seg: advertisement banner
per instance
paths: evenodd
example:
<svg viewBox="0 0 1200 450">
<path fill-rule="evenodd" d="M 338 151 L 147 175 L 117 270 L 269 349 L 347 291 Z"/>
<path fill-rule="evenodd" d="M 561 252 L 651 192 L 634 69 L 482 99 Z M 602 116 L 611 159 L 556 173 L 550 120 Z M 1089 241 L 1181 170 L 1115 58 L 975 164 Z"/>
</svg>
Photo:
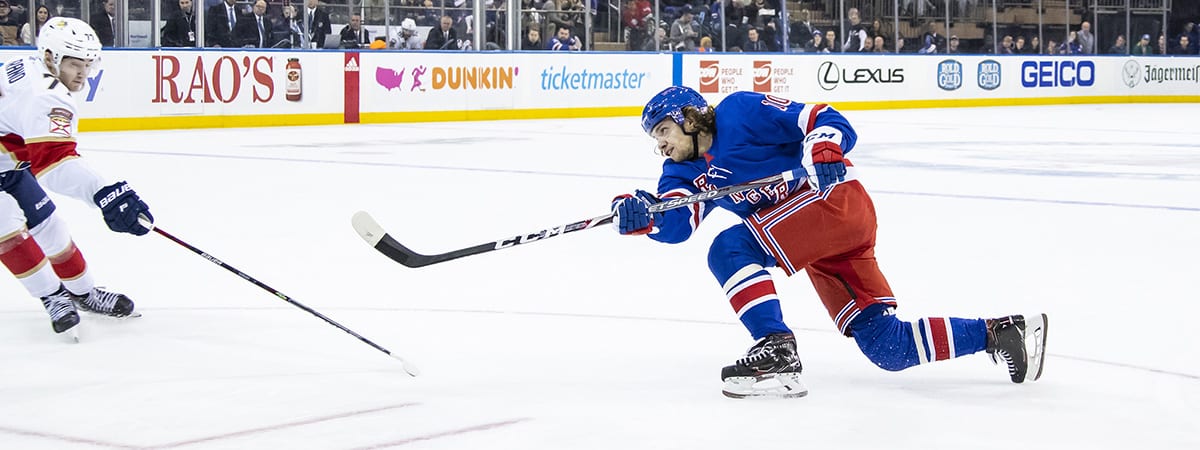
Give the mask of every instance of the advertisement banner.
<svg viewBox="0 0 1200 450">
<path fill-rule="evenodd" d="M 647 99 L 671 83 L 670 60 L 668 55 L 645 54 L 527 53 L 489 53 L 469 54 L 447 53 L 362 53 L 360 84 L 362 93 L 361 112 L 386 113 L 458 110 L 518 110 L 574 108 L 641 107 Z"/>
</svg>

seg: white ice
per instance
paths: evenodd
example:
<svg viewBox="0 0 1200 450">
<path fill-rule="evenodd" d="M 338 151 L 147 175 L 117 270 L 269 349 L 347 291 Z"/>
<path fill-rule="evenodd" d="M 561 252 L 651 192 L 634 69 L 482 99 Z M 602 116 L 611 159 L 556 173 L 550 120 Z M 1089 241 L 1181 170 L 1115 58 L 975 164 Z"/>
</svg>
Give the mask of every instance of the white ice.
<svg viewBox="0 0 1200 450">
<path fill-rule="evenodd" d="M 423 376 L 408 378 L 398 361 L 160 235 L 137 237 L 107 231 L 97 210 L 54 196 L 99 284 L 130 294 L 145 317 L 118 322 L 85 314 L 79 345 L 53 334 L 45 311 L 10 275 L 0 285 L 0 449 L 351 449 L 355 448 L 498 449 L 989 448 L 1200 449 L 1200 337 L 1196 309 L 1200 246 L 1200 106 L 1184 104 L 1076 106 L 846 112 L 861 136 L 851 155 L 875 201 L 879 214 L 878 258 L 900 302 L 901 319 L 935 316 L 982 317 L 1046 311 L 1050 318 L 1046 375 L 1037 383 L 1016 385 L 982 353 L 893 373 L 876 368 L 833 325 L 804 277 L 775 276 L 787 320 L 797 333 L 810 396 L 791 400 L 734 400 L 721 397 L 718 372 L 753 344 L 706 268 L 711 236 L 735 222 L 728 213 L 715 212 L 690 241 L 674 246 L 619 235 L 606 227 L 418 269 L 402 267 L 369 248 L 349 226 L 353 212 L 368 210 L 400 241 L 425 254 L 442 252 L 605 214 L 613 195 L 655 185 L 660 163 L 635 118 L 95 133 L 81 135 L 81 152 L 103 174 L 129 181 L 150 205 L 159 227 L 422 367 Z"/>
</svg>

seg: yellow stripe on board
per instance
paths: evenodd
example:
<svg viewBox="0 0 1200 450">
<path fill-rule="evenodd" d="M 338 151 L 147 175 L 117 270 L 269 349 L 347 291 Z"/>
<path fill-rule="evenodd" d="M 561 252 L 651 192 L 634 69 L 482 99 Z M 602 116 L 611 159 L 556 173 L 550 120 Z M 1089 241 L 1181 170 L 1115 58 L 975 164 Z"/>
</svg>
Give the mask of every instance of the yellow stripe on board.
<svg viewBox="0 0 1200 450">
<path fill-rule="evenodd" d="M 286 126 L 330 125 L 343 123 L 343 113 L 255 115 L 222 116 L 180 115 L 139 118 L 85 118 L 80 121 L 80 131 L 112 131 Z M 618 107 L 545 108 L 533 109 L 437 111 L 391 112 L 360 112 L 360 122 L 373 124 L 463 121 L 625 117 L 640 115 L 643 106 Z M 1169 103 L 1200 103 L 1200 96 L 1095 96 L 1027 98 L 866 101 L 831 102 L 838 110 L 871 110 L 972 107 L 1065 105 L 1074 104 Z"/>
<path fill-rule="evenodd" d="M 217 128 L 326 125 L 343 123 L 343 113 L 328 113 L 322 114 L 247 115 L 211 116 L 199 115 L 179 115 L 133 118 L 81 118 L 79 127 L 79 131 L 111 131 Z"/>
</svg>

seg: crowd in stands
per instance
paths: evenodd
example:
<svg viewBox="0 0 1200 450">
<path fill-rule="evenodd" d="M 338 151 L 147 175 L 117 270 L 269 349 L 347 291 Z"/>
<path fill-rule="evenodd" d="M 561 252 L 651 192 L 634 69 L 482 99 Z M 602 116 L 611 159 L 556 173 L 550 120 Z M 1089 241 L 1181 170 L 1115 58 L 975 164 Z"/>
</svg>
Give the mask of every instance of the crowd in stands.
<svg viewBox="0 0 1200 450">
<path fill-rule="evenodd" d="M 1000 28 L 995 39 L 986 24 L 978 24 L 988 32 L 980 39 L 961 39 L 946 32 L 944 21 L 937 20 L 945 3 L 925 0 L 898 0 L 898 12 L 907 18 L 933 17 L 897 31 L 897 19 L 886 1 L 850 0 L 843 15 L 837 9 L 838 2 L 791 2 L 792 12 L 783 10 L 779 0 L 521 0 L 519 50 L 583 50 L 592 48 L 590 31 L 601 28 L 610 41 L 621 41 L 625 50 L 669 52 L 784 52 L 831 53 L 855 52 L 890 53 L 1105 54 L 1159 55 L 1200 54 L 1200 27 L 1189 21 L 1178 25 L 1167 34 L 1158 29 L 1133 30 L 1136 40 L 1121 35 L 1101 44 L 1087 19 L 1044 33 L 1026 28 Z M 385 48 L 415 50 L 473 50 L 475 32 L 483 32 L 483 50 L 507 49 L 507 0 L 486 0 L 482 27 L 475 24 L 470 0 L 388 0 L 351 0 L 163 0 L 159 45 L 166 47 Z M 26 3 L 0 0 L 0 45 L 33 45 L 39 27 L 50 16 L 79 14 L 80 0 L 49 0 L 52 5 L 37 4 L 35 13 L 37 26 L 30 26 Z M 115 45 L 114 0 L 90 0 L 90 22 L 105 46 Z M 948 3 L 952 14 L 978 11 L 980 0 L 955 0 Z M 204 14 L 203 43 L 197 43 L 196 14 Z M 372 36 L 386 20 L 387 32 Z"/>
</svg>

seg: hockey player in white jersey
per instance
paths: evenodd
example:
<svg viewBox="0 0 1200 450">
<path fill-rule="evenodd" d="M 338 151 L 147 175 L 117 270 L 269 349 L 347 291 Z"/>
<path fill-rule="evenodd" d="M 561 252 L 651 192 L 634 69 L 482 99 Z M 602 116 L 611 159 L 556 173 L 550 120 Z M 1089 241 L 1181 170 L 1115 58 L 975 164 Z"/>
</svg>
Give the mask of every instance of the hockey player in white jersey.
<svg viewBox="0 0 1200 450">
<path fill-rule="evenodd" d="M 0 143 L 7 158 L 0 158 L 0 250 L 0 260 L 33 296 L 40 298 L 52 321 L 52 328 L 57 333 L 72 330 L 80 321 L 76 308 L 115 317 L 135 315 L 133 302 L 125 295 L 96 287 L 81 253 L 74 243 L 63 220 L 54 214 L 55 206 L 42 188 L 100 207 L 109 229 L 143 236 L 150 231 L 137 218 L 154 221 L 147 206 L 124 181 L 111 182 L 89 167 L 76 151 L 77 115 L 73 94 L 84 90 L 89 75 L 98 65 L 102 46 L 93 28 L 79 19 L 56 17 L 48 20 L 38 34 L 36 54 L 4 61 L 0 68 Z"/>
</svg>

